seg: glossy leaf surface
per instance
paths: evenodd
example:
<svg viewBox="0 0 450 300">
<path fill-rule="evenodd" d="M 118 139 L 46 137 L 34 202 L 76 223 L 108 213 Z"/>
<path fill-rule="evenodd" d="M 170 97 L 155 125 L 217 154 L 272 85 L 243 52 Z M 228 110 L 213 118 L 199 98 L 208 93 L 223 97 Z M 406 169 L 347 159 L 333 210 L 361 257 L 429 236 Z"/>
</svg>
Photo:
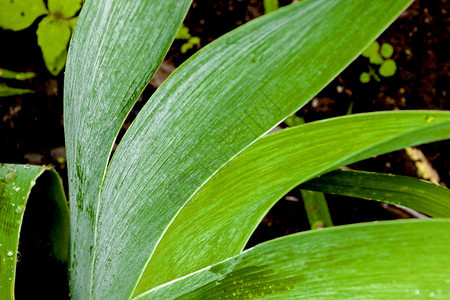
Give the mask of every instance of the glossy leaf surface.
<svg viewBox="0 0 450 300">
<path fill-rule="evenodd" d="M 191 1 L 184 0 L 151 1 L 143 0 L 106 0 L 102 1 L 85 1 L 77 26 L 72 39 L 66 69 L 64 89 L 64 120 L 69 178 L 70 184 L 69 190 L 71 205 L 71 290 L 73 298 L 88 299 L 92 269 L 92 259 L 99 192 L 116 136 L 129 111 L 163 59 L 186 13 Z"/>
<path fill-rule="evenodd" d="M 263 137 L 230 162 L 209 180 L 181 210 L 161 240 L 146 270 L 147 285 L 152 287 L 185 275 L 241 252 L 259 222 L 273 205 L 289 191 L 298 185 L 317 176 L 351 163 L 412 145 L 450 138 L 450 113 L 429 111 L 388 112 L 353 115 L 310 123 L 272 133 Z M 166 265 L 174 266 L 167 270 Z M 429 124 L 430 117 L 435 119 Z"/>
<path fill-rule="evenodd" d="M 321 0 L 299 2 L 262 17 L 241 27 L 204 48 L 181 67 L 165 82 L 147 103 L 126 133 L 112 159 L 102 188 L 94 249 L 94 266 L 92 294 L 100 298 L 121 295 L 125 297 L 131 294 L 156 246 L 177 213 L 201 186 L 228 161 L 274 126 L 299 108 L 318 92 L 346 66 L 405 8 L 409 1 L 397 1 L 389 5 L 384 1 L 370 2 L 328 1 Z"/>
<path fill-rule="evenodd" d="M 395 221 L 334 227 L 291 235 L 261 244 L 234 257 L 190 275 L 161 286 L 143 295 L 137 299 L 323 299 L 411 299 L 415 297 L 445 299 L 450 296 L 449 272 L 450 268 L 450 220 L 415 220 L 411 221 Z"/>
</svg>

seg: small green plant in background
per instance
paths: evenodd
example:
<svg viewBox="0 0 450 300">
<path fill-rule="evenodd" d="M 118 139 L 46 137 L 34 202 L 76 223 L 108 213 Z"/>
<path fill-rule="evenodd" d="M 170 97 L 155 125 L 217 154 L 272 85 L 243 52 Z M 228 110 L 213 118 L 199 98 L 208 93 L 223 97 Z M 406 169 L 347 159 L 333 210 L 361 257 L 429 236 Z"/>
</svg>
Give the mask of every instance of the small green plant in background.
<svg viewBox="0 0 450 300">
<path fill-rule="evenodd" d="M 164 59 L 190 5 L 190 0 L 102 0 L 86 2 L 72 42 L 65 75 L 64 118 L 68 171 L 70 214 L 55 173 L 39 166 L 5 165 L 0 166 L 0 241 L 0 299 L 13 299 L 20 230 L 28 196 L 39 191 L 39 187 L 31 189 L 42 176 L 47 176 L 54 207 L 58 213 L 52 225 L 55 257 L 67 264 L 72 299 L 233 299 L 256 298 L 289 299 L 410 298 L 420 294 L 445 299 L 449 294 L 450 198 L 448 189 L 412 178 L 354 171 L 332 171 L 349 164 L 406 147 L 450 138 L 450 113 L 437 111 L 400 111 L 358 114 L 308 123 L 265 134 L 302 107 L 332 80 L 413 1 L 407 0 L 389 1 L 307 0 L 279 9 L 244 25 L 204 47 L 177 69 L 151 96 L 128 129 L 112 155 L 112 150 L 119 131 L 139 96 Z M 350 195 L 407 206 L 440 219 L 378 222 L 333 227 L 325 208 L 310 210 L 311 228 L 330 227 L 291 235 L 263 243 L 244 251 L 250 236 L 271 207 L 288 192 L 297 186 L 304 190 Z M 316 199 L 310 207 L 320 206 L 324 199 Z M 53 287 L 51 282 L 42 297 L 48 296 Z M 302 121 L 293 117 L 292 125 Z"/>
<path fill-rule="evenodd" d="M 279 7 L 279 1 L 277 0 L 264 0 L 264 2 L 263 2 L 265 14 L 269 13 L 278 9 Z"/>
<path fill-rule="evenodd" d="M 362 52 L 362 56 L 368 58 L 370 63 L 369 68 L 369 72 L 363 72 L 360 76 L 360 81 L 363 83 L 368 83 L 373 77 L 377 82 L 382 81 L 378 75 L 385 77 L 390 77 L 394 75 L 397 69 L 395 61 L 391 58 L 394 52 L 393 46 L 388 43 L 383 43 L 380 48 L 379 42 L 375 41 Z M 378 70 L 376 69 L 378 66 Z"/>
<path fill-rule="evenodd" d="M 49 72 L 54 76 L 58 75 L 65 65 L 67 54 L 67 47 L 78 17 L 75 16 L 80 9 L 82 4 L 82 0 L 47 0 L 47 7 L 43 0 L 2 0 L 0 3 L 0 27 L 15 31 L 22 30 L 30 26 L 39 17 L 45 15 L 45 17 L 40 21 L 36 32 L 38 45 L 40 46 L 45 64 Z"/>
<path fill-rule="evenodd" d="M 181 46 L 181 48 L 180 52 L 184 54 L 185 53 L 196 46 L 198 50 L 200 46 L 201 41 L 199 37 L 193 36 L 189 33 L 189 28 L 182 24 L 178 30 L 174 39 L 185 40 L 187 41 Z"/>
<path fill-rule="evenodd" d="M 32 72 L 16 72 L 9 70 L 0 68 L 0 78 L 6 79 L 23 81 L 29 79 L 30 79 L 36 76 L 36 74 Z M 12 87 L 0 82 L 0 97 L 5 97 L 24 94 L 32 93 L 35 91 L 28 89 L 16 88 Z"/>
</svg>

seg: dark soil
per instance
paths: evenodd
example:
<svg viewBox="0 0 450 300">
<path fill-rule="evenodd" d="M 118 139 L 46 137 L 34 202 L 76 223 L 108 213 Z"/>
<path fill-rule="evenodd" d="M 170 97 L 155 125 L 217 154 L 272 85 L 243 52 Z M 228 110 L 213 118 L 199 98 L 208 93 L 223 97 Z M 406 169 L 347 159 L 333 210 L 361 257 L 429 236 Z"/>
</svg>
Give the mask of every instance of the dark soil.
<svg viewBox="0 0 450 300">
<path fill-rule="evenodd" d="M 368 71 L 369 62 L 364 56 L 357 59 L 307 105 L 298 112 L 307 122 L 346 114 L 352 104 L 352 113 L 401 109 L 430 109 L 448 110 L 450 106 L 448 99 L 449 92 L 449 42 L 448 35 L 450 27 L 449 17 L 450 5 L 447 0 L 416 0 L 412 5 L 378 40 L 380 44 L 386 42 L 394 46 L 394 59 L 399 69 L 394 76 L 363 84 L 359 80 L 360 73 Z M 15 32 L 0 30 L 0 38 L 3 42 L 0 52 L 0 67 L 17 71 L 32 71 L 37 73 L 37 77 L 22 83 L 2 81 L 12 86 L 35 89 L 34 94 L 0 99 L 0 161 L 6 163 L 54 164 L 64 179 L 67 187 L 66 164 L 59 161 L 64 155 L 64 143 L 62 109 L 63 72 L 57 77 L 51 76 L 46 69 L 36 39 L 37 21 L 33 26 L 23 31 Z M 262 0 L 237 0 L 231 1 L 196 0 L 185 21 L 192 35 L 200 37 L 203 46 L 229 31 L 263 14 Z M 283 199 L 268 213 L 250 241 L 249 245 L 286 234 L 309 229 L 308 223 L 299 192 L 295 190 L 289 194 L 301 200 L 295 201 Z M 327 196 L 333 220 L 336 225 L 343 224 L 410 217 L 409 215 L 394 208 L 374 202 L 348 198 Z M 415 165 L 403 150 L 384 155 L 350 166 L 354 169 L 400 174 L 417 177 Z M 449 140 L 418 147 L 426 156 L 439 175 L 441 185 L 450 186 L 449 161 Z M 167 64 L 178 66 L 197 50 L 195 48 L 182 55 L 180 49 L 183 41 L 176 41 L 167 56 Z M 155 88 L 149 85 L 124 126 L 124 131 Z M 279 1 L 284 6 L 292 1 Z"/>
</svg>

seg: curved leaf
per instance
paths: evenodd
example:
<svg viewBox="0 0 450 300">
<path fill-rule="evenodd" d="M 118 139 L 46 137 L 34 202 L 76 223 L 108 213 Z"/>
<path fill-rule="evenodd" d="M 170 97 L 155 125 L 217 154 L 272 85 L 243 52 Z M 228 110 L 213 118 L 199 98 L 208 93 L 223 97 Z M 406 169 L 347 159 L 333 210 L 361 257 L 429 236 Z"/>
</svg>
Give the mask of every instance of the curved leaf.
<svg viewBox="0 0 450 300">
<path fill-rule="evenodd" d="M 112 158 L 100 198 L 94 261 L 93 290 L 97 298 L 125 297 L 131 294 L 159 240 L 179 210 L 199 187 L 230 159 L 308 101 L 312 96 L 318 92 L 360 53 L 411 1 L 334 1 L 318 0 L 299 2 L 248 23 L 204 48 L 181 67 L 163 84 L 144 107 L 125 135 Z"/>
<path fill-rule="evenodd" d="M 270 208 L 284 195 L 299 184 L 344 165 L 409 146 L 443 139 L 450 138 L 450 112 L 418 111 L 387 112 L 353 115 L 315 122 L 275 132 L 263 137 L 230 162 L 206 183 L 183 208 L 166 231 L 146 269 L 141 291 L 146 286 L 150 288 L 190 273 L 241 252 L 253 231 Z M 433 122 L 429 124 L 427 115 L 433 117 Z M 173 266 L 168 271 L 167 265 Z"/>
<path fill-rule="evenodd" d="M 3 164 L 0 167 L 0 299 L 14 299 L 14 285 L 16 277 L 16 268 L 20 233 L 28 200 L 37 182 L 37 187 L 45 191 L 47 196 L 45 201 L 49 201 L 49 208 L 53 211 L 52 218 L 46 221 L 54 225 L 50 231 L 51 253 L 58 261 L 67 262 L 69 235 L 69 217 L 68 208 L 61 181 L 55 170 L 38 166 Z M 46 187 L 40 187 L 39 183 L 44 177 L 48 177 L 45 183 Z"/>
<path fill-rule="evenodd" d="M 69 179 L 70 183 L 69 190 L 71 205 L 71 266 L 70 273 L 72 294 L 74 298 L 87 299 L 90 287 L 91 265 L 99 191 L 115 139 L 125 118 L 163 59 L 190 5 L 191 0 L 172 0 L 158 1 L 136 0 L 106 0 L 104 1 L 86 1 L 84 5 L 70 46 L 66 69 L 64 89 L 64 119 Z"/>
<path fill-rule="evenodd" d="M 230 298 L 243 299 L 251 298 L 302 299 L 405 299 L 417 296 L 445 299 L 450 296 L 449 272 L 450 268 L 450 220 L 407 220 L 334 227 L 291 235 L 261 244 L 236 256 L 192 274 L 160 286 L 135 299 L 226 299 Z"/>
<path fill-rule="evenodd" d="M 450 190 L 429 182 L 409 177 L 367 172 L 349 171 L 340 170 L 328 173 L 302 184 L 299 188 L 327 193 L 361 198 L 405 206 L 429 215 L 433 217 L 450 217 Z"/>
</svg>

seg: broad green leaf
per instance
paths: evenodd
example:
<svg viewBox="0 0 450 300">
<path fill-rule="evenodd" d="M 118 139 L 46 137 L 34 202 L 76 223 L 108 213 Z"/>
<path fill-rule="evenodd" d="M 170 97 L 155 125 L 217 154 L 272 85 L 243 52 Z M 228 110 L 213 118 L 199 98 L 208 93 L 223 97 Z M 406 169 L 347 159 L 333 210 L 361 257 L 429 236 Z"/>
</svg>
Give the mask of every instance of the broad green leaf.
<svg viewBox="0 0 450 300">
<path fill-rule="evenodd" d="M 66 61 L 68 44 L 71 34 L 71 26 L 68 21 L 51 16 L 47 16 L 39 23 L 37 31 L 36 31 L 38 43 L 42 51 L 43 57 L 47 68 L 52 75 L 58 75 L 64 66 Z"/>
<path fill-rule="evenodd" d="M 448 299 L 450 295 L 450 220 L 407 220 L 334 227 L 291 235 L 261 244 L 227 260 L 151 290 L 135 299 L 245 299 L 249 298 L 260 299 L 402 299 L 426 298 Z"/>
<path fill-rule="evenodd" d="M 204 48 L 181 67 L 166 81 L 146 104 L 124 136 L 109 165 L 98 206 L 98 217 L 94 249 L 93 296 L 97 298 L 124 297 L 130 296 L 157 244 L 177 213 L 201 186 L 228 161 L 281 121 L 294 112 L 318 92 L 346 66 L 405 8 L 409 1 L 333 1 L 320 0 L 298 2 L 248 23 Z"/>
<path fill-rule="evenodd" d="M 64 119 L 68 168 L 70 183 L 69 190 L 71 205 L 71 290 L 74 298 L 89 299 L 92 257 L 99 191 L 115 139 L 128 113 L 159 66 L 170 46 L 191 2 L 190 0 L 172 0 L 158 1 L 136 0 L 107 0 L 103 1 L 85 1 L 71 43 L 67 63 L 64 88 Z"/>
<path fill-rule="evenodd" d="M 128 284 L 138 280 L 141 272 L 165 228 L 195 190 L 227 161 L 272 127 L 297 109 L 328 82 L 362 50 L 406 5 L 407 1 L 390 5 L 388 10 L 381 12 L 384 7 L 381 1 L 367 9 L 365 4 L 344 5 L 339 1 L 331 5 L 326 1 L 305 1 L 280 10 L 250 23 L 207 47 L 171 76 L 147 104 L 125 136 L 114 155 L 102 191 L 99 211 L 92 291 L 100 298 L 119 294 L 124 296 L 134 288 Z M 355 26 L 355 15 L 361 16 L 361 26 Z M 330 48 L 337 49 L 338 55 L 333 55 Z M 337 28 L 332 33 L 330 27 Z"/>
<path fill-rule="evenodd" d="M 68 208 L 60 178 L 54 170 L 39 166 L 0 164 L 0 299 L 14 299 L 14 285 L 16 277 L 16 268 L 20 233 L 25 211 L 29 197 L 37 189 L 43 190 L 45 194 L 47 203 L 43 203 L 38 205 L 45 205 L 54 212 L 51 219 L 41 221 L 51 223 L 50 238 L 49 240 L 51 245 L 50 251 L 55 259 L 62 262 L 66 262 L 68 254 L 69 230 L 69 221 Z M 33 199 L 35 201 L 42 199 Z"/>
<path fill-rule="evenodd" d="M 36 74 L 32 72 L 17 72 L 5 69 L 1 69 L 0 67 L 0 78 L 13 79 L 20 80 L 24 80 L 32 78 L 36 76 Z"/>
<path fill-rule="evenodd" d="M 0 84 L 0 97 L 6 97 L 25 94 L 31 93 L 35 93 L 34 92 L 33 90 L 17 88 L 10 87 L 4 84 Z"/>
<path fill-rule="evenodd" d="M 147 266 L 137 290 L 141 293 L 147 289 L 190 273 L 241 252 L 256 227 L 267 212 L 280 198 L 299 184 L 344 165 L 403 148 L 409 145 L 415 145 L 443 139 L 450 138 L 450 112 L 417 111 L 388 112 L 352 115 L 310 123 L 269 134 L 257 141 L 225 166 L 200 188 L 190 201 L 182 208 L 165 233 Z"/>
<path fill-rule="evenodd" d="M 307 214 L 308 220 L 310 224 L 311 229 L 316 229 L 328 227 L 334 226 L 333 225 L 328 207 L 325 197 L 323 193 L 314 191 L 306 190 L 301 190 L 301 193 L 304 203 L 305 210 Z"/>
<path fill-rule="evenodd" d="M 24 29 L 30 26 L 34 21 L 38 17 L 44 14 L 47 14 L 47 10 L 43 1 L 41 0 L 2 0 L 0 3 L 0 27 L 7 29 L 15 30 L 15 31 Z"/>
<path fill-rule="evenodd" d="M 73 17 L 80 9 L 82 4 L 82 0 L 48 0 L 48 5 L 49 11 L 53 14 L 61 16 L 67 19 Z"/>
<path fill-rule="evenodd" d="M 322 175 L 301 185 L 300 188 L 332 194 L 342 195 L 367 199 L 405 206 L 424 213 L 434 217 L 450 217 L 450 191 L 445 188 L 429 182 L 408 177 L 367 172 L 349 171 L 341 170 Z"/>
</svg>

